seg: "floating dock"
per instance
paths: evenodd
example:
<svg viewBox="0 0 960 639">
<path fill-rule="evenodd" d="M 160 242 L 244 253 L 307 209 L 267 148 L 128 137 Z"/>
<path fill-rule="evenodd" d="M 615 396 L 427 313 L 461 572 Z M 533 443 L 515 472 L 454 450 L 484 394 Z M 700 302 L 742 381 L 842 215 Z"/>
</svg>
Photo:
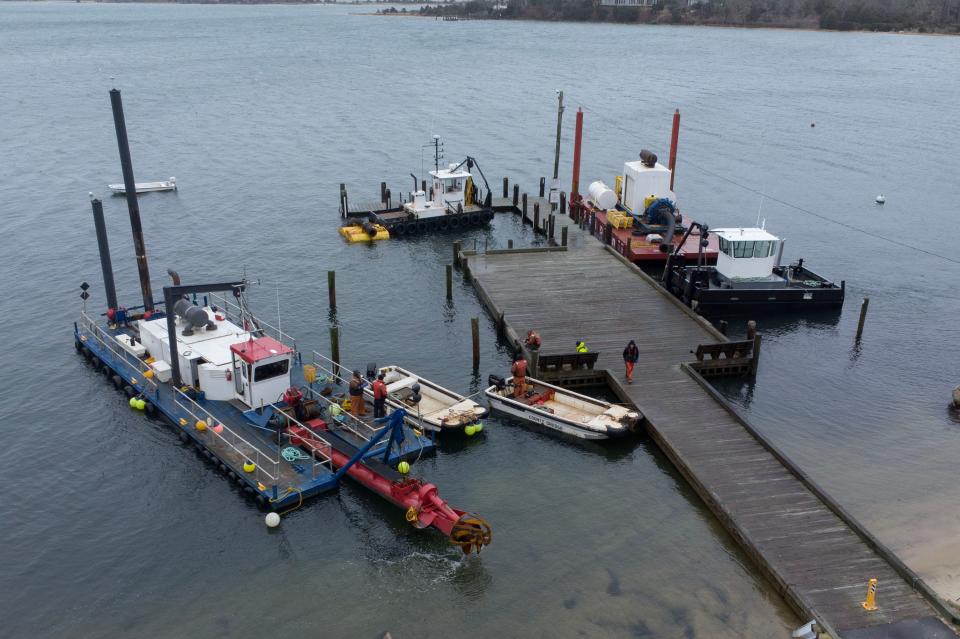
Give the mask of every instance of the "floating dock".
<svg viewBox="0 0 960 639">
<path fill-rule="evenodd" d="M 950 624 L 960 621 L 951 607 L 941 602 L 925 582 L 873 536 L 720 396 L 690 364 L 697 345 L 727 342 L 726 338 L 608 245 L 603 244 L 566 216 L 553 217 L 553 226 L 564 228 L 565 246 L 485 252 L 460 251 L 458 257 L 465 276 L 470 279 L 505 339 L 516 344 L 529 328 L 538 330 L 544 340 L 540 356 L 571 352 L 581 338 L 598 357 L 595 369 L 618 380 L 623 375 L 622 350 L 629 339 L 635 339 L 641 352 L 634 383 L 615 389 L 645 416 L 650 435 L 802 620 L 813 619 L 834 638 L 894 638 L 931 639 L 958 636 Z M 875 611 L 864 606 L 870 580 L 877 579 Z M 515 207 L 514 200 L 499 200 L 493 206 Z"/>
</svg>

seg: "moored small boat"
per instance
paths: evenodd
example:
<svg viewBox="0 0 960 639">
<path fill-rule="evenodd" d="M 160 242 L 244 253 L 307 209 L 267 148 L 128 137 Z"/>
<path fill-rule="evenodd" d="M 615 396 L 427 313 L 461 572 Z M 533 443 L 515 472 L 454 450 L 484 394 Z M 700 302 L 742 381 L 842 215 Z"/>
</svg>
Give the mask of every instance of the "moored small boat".
<svg viewBox="0 0 960 639">
<path fill-rule="evenodd" d="M 169 191 L 177 189 L 175 177 L 171 177 L 167 180 L 151 182 L 141 182 L 135 184 L 136 193 L 139 194 L 150 192 Z M 109 184 L 108 186 L 114 194 L 121 195 L 126 195 L 126 186 L 122 183 L 117 184 Z"/>
<path fill-rule="evenodd" d="M 461 433 L 471 436 L 484 430 L 481 420 L 488 414 L 487 409 L 471 399 L 441 386 L 414 373 L 397 366 L 386 366 L 377 369 L 378 374 L 383 372 L 388 394 L 386 404 L 393 408 L 403 408 L 406 412 L 407 424 L 442 434 Z M 371 386 L 367 385 L 364 390 L 367 397 L 372 400 L 373 395 Z"/>
<path fill-rule="evenodd" d="M 513 377 L 503 378 L 491 374 L 489 378 L 490 386 L 485 392 L 491 408 L 523 420 L 546 427 L 577 438 L 598 440 L 622 437 L 638 428 L 641 421 L 641 414 L 634 410 L 573 392 L 529 377 L 525 378 L 525 389 L 519 398 L 514 396 Z"/>
</svg>

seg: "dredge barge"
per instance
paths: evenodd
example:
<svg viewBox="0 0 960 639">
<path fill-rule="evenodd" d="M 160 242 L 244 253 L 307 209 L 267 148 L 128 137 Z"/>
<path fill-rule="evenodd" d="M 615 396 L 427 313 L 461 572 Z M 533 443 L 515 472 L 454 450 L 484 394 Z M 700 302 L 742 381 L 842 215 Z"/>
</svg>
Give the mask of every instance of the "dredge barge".
<svg viewBox="0 0 960 639">
<path fill-rule="evenodd" d="M 83 310 L 74 325 L 75 348 L 91 366 L 128 397 L 130 407 L 171 421 L 182 443 L 189 444 L 264 509 L 283 512 L 300 506 L 305 499 L 333 488 L 345 474 L 405 510 L 406 519 L 416 527 L 436 527 L 467 553 L 490 542 L 490 527 L 479 517 L 450 507 L 438 496 L 436 487 L 407 476 L 410 462 L 434 450 L 434 442 L 404 425 L 405 412 L 401 410 L 368 424 L 344 414 L 336 399 L 341 392 L 335 376 L 319 377 L 321 355 L 315 353 L 308 364 L 292 339 L 251 314 L 246 301 L 247 281 L 184 285 L 175 271 L 168 271 L 173 282 L 163 288 L 163 302 L 154 302 L 135 189 L 126 190 L 144 305 L 127 309 L 118 303 L 101 201 L 92 199 L 104 284 L 106 311 L 100 320 L 87 312 L 90 285 L 82 283 Z M 111 91 L 125 180 L 132 188 L 133 176 L 118 90 Z"/>
</svg>

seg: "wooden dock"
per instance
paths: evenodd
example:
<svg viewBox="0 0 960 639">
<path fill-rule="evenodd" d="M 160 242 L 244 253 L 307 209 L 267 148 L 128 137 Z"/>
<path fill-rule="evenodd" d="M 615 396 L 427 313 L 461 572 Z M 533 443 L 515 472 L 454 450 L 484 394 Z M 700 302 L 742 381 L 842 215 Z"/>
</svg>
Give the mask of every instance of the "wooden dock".
<svg viewBox="0 0 960 639">
<path fill-rule="evenodd" d="M 460 254 L 463 269 L 508 340 L 513 341 L 533 328 L 541 332 L 544 354 L 569 353 L 580 338 L 599 356 L 596 369 L 608 369 L 616 379 L 623 379 L 622 351 L 628 340 L 635 339 L 641 352 L 634 383 L 619 387 L 648 420 L 648 432 L 699 495 L 803 620 L 814 619 L 834 638 L 891 638 L 935 639 L 958 636 L 949 624 L 960 621 L 929 587 L 732 408 L 689 364 L 698 345 L 726 341 L 723 335 L 655 284 L 653 280 L 565 216 L 556 217 L 556 228 L 567 227 L 569 246 Z M 878 579 L 876 611 L 866 611 L 863 604 L 870 578 Z M 502 197 L 504 207 L 513 201 Z"/>
</svg>

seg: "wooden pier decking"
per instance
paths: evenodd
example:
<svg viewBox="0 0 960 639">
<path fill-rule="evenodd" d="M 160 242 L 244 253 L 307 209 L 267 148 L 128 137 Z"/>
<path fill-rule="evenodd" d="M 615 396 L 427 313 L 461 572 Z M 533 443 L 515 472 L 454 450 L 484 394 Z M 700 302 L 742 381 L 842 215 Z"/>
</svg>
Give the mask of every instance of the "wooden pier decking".
<svg viewBox="0 0 960 639">
<path fill-rule="evenodd" d="M 569 353 L 580 338 L 599 356 L 596 369 L 607 369 L 618 379 L 623 379 L 622 351 L 629 339 L 635 339 L 641 352 L 634 383 L 621 388 L 648 420 L 648 432 L 689 483 L 803 620 L 814 619 L 833 637 L 935 639 L 958 636 L 945 621 L 958 622 L 952 610 L 937 599 L 929 587 L 748 423 L 688 365 L 698 345 L 726 340 L 719 332 L 660 288 L 639 269 L 589 235 L 566 216 L 556 216 L 569 231 L 569 246 L 544 249 L 461 253 L 464 267 L 485 305 L 512 341 L 534 328 L 543 336 L 542 354 Z M 877 611 L 866 611 L 862 605 L 870 578 L 878 579 Z"/>
</svg>

